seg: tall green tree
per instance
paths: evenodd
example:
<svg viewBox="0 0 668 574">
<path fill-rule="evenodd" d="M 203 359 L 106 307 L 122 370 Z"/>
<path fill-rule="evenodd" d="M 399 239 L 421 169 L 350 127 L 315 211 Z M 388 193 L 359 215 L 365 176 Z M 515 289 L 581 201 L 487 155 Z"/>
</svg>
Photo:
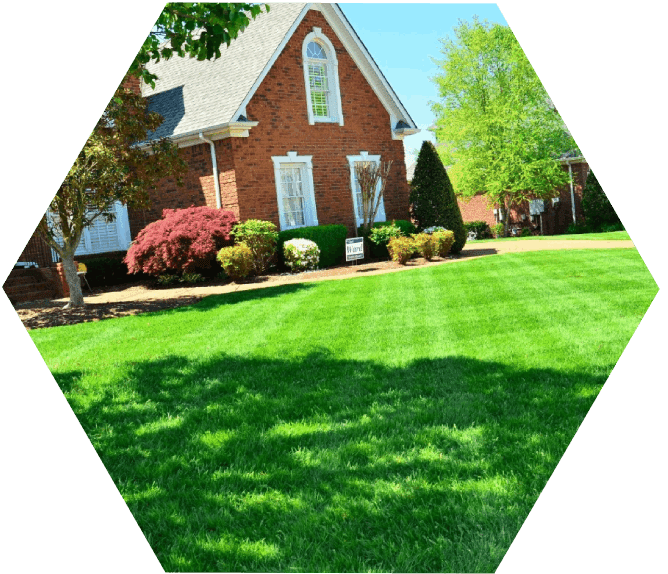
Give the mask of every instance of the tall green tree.
<svg viewBox="0 0 668 574">
<path fill-rule="evenodd" d="M 431 106 L 437 118 L 435 134 L 438 142 L 444 144 L 439 150 L 458 194 L 469 198 L 482 191 L 490 205 L 497 205 L 502 211 L 507 236 L 510 208 L 530 199 L 552 197 L 555 189 L 567 183 L 568 177 L 557 159 L 565 151 L 575 149 L 576 145 L 518 42 L 509 27 L 480 21 L 476 18 L 472 23 L 462 22 L 454 30 L 454 38 L 441 39 L 443 59 L 438 61 L 441 70 L 434 78 L 441 100 Z"/>
<path fill-rule="evenodd" d="M 604 226 L 622 223 L 619 218 L 597 179 L 592 170 L 590 170 L 583 190 L 582 199 L 582 206 L 586 224 L 594 230 L 598 231 Z"/>
<path fill-rule="evenodd" d="M 411 214 L 420 229 L 435 226 L 441 226 L 454 232 L 455 240 L 451 248 L 452 253 L 459 253 L 466 243 L 467 235 L 453 186 L 446 170 L 432 142 L 424 140 L 419 153 L 411 185 L 410 201 L 411 207 Z"/>
<path fill-rule="evenodd" d="M 186 171 L 187 165 L 178 155 L 178 148 L 166 139 L 153 141 L 148 149 L 135 145 L 146 140 L 148 132 L 153 131 L 164 121 L 160 114 L 147 112 L 147 100 L 129 88 L 119 87 L 68 173 L 38 226 L 38 231 L 45 240 L 60 256 L 70 292 L 70 299 L 66 308 L 82 306 L 84 302 L 80 283 L 74 261 L 74 254 L 78 247 L 84 230 L 100 218 L 110 221 L 114 218 L 113 208 L 116 201 L 135 208 L 147 207 L 149 200 L 148 191 L 163 177 L 171 175 L 178 178 Z"/>
<path fill-rule="evenodd" d="M 140 76 L 145 83 L 154 87 L 157 76 L 146 69 L 146 63 L 170 58 L 175 54 L 181 57 L 188 56 L 201 60 L 211 60 L 221 56 L 220 48 L 224 44 L 229 47 L 231 41 L 239 35 L 262 10 L 269 12 L 269 6 L 265 4 L 243 3 L 168 3 L 163 9 L 151 32 L 142 45 L 129 70 L 130 74 Z"/>
</svg>

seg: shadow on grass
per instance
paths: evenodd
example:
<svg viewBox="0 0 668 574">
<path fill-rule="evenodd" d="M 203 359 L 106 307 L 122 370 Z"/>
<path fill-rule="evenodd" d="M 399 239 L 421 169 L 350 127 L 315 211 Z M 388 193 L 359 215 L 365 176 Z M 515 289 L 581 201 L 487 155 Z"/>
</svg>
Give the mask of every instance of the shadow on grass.
<svg viewBox="0 0 668 574">
<path fill-rule="evenodd" d="M 495 570 L 595 398 L 605 378 L 543 369 L 520 370 L 508 365 L 460 357 L 418 361 L 397 369 L 370 362 L 335 359 L 325 351 L 297 359 L 253 358 L 219 355 L 195 363 L 178 356 L 122 365 L 104 386 L 75 371 L 53 373 L 166 571 L 491 571 Z M 224 304 L 260 293 L 247 292 L 206 299 L 211 304 Z"/>
</svg>

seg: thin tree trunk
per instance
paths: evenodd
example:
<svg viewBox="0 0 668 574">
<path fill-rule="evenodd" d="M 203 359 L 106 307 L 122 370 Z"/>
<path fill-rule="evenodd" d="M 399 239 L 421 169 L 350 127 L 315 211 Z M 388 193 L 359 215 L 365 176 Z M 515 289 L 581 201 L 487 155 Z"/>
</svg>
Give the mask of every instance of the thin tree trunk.
<svg viewBox="0 0 668 574">
<path fill-rule="evenodd" d="M 75 307 L 81 307 L 85 305 L 81 286 L 81 282 L 77 272 L 77 268 L 74 263 L 74 253 L 70 253 L 66 255 L 61 255 L 62 262 L 66 280 L 69 288 L 70 296 L 69 303 L 63 308 L 67 309 Z"/>
</svg>

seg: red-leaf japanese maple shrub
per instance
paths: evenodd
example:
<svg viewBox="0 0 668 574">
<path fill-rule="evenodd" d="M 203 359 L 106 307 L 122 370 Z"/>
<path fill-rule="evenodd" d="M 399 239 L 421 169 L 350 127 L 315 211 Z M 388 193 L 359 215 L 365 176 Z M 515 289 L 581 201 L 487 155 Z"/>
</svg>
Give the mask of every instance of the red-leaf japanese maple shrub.
<svg viewBox="0 0 668 574">
<path fill-rule="evenodd" d="M 157 276 L 169 273 L 176 274 L 199 272 L 207 269 L 220 270 L 215 258 L 221 248 L 232 244 L 230 232 L 237 221 L 233 212 L 206 207 L 193 207 L 183 209 L 164 209 L 162 219 L 150 224 L 140 231 L 127 253 L 125 260 L 130 273 L 143 272 L 150 275 Z"/>
</svg>

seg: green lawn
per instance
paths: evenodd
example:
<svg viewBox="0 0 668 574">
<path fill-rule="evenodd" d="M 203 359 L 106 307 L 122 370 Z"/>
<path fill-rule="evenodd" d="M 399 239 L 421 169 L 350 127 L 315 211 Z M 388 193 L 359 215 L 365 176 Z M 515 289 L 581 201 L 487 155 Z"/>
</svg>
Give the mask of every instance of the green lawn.
<svg viewBox="0 0 668 574">
<path fill-rule="evenodd" d="M 581 234 L 570 234 L 546 236 L 514 237 L 492 239 L 478 240 L 468 243 L 471 244 L 484 243 L 488 242 L 507 241 L 542 240 L 629 240 L 631 239 L 627 231 L 619 231 L 617 232 L 585 233 Z"/>
<path fill-rule="evenodd" d="M 210 297 L 193 306 L 164 312 L 29 332 L 166 571 L 377 571 L 492 572 L 497 567 L 658 290 L 635 249 L 615 249 L 511 254 L 377 276 L 285 286 Z"/>
</svg>

